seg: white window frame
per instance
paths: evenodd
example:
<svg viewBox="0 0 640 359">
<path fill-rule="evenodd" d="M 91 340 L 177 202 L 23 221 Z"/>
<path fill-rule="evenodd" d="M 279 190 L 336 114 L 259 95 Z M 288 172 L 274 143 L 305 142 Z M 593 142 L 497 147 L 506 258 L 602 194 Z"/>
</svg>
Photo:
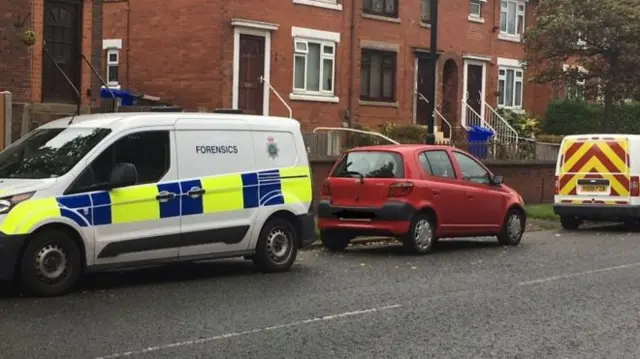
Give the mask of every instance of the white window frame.
<svg viewBox="0 0 640 359">
<path fill-rule="evenodd" d="M 292 71 L 292 91 L 289 96 L 291 100 L 314 101 L 335 103 L 339 102 L 339 98 L 335 96 L 336 86 L 337 51 L 340 40 L 340 34 L 332 32 L 310 29 L 296 27 L 292 27 L 293 48 Z M 310 43 L 320 45 L 319 74 L 319 81 L 320 85 L 318 91 L 307 89 L 307 79 L 308 51 Z M 296 59 L 301 57 L 304 58 L 304 88 L 296 88 Z M 331 88 L 325 91 L 323 82 L 324 74 L 324 60 L 331 60 L 332 64 L 331 69 Z M 330 53 L 326 52 L 330 49 Z"/>
<path fill-rule="evenodd" d="M 519 112 L 523 110 L 524 96 L 524 69 L 519 60 L 513 59 L 498 58 L 498 91 L 500 88 L 500 83 L 503 82 L 504 84 L 503 88 L 506 90 L 507 86 L 507 71 L 514 71 L 512 90 L 513 105 L 511 106 L 506 105 L 506 98 L 505 93 L 501 92 L 499 95 L 497 100 L 498 108 L 502 108 L 511 110 L 515 112 Z M 519 82 L 520 86 L 520 105 L 515 105 L 517 93 L 516 86 Z"/>
<path fill-rule="evenodd" d="M 479 7 L 479 13 L 475 14 L 476 13 L 469 12 L 468 16 L 468 20 L 472 22 L 484 23 L 484 19 L 482 14 L 483 12 L 484 6 L 487 2 L 487 0 L 469 0 L 469 4 L 471 5 L 473 3 L 477 3 Z"/>
<path fill-rule="evenodd" d="M 120 69 L 120 50 L 118 49 L 112 48 L 107 50 L 106 55 L 106 79 L 107 85 L 111 88 L 115 88 L 119 87 Z M 110 70 L 111 66 L 118 66 L 118 81 L 110 81 Z M 116 56 L 116 60 L 112 62 L 111 58 L 112 54 Z"/>
<path fill-rule="evenodd" d="M 518 29 L 520 28 L 524 31 L 526 23 L 526 4 L 529 0 L 500 0 L 500 23 L 499 28 L 500 32 L 498 36 L 499 39 L 516 42 L 520 42 L 521 40 L 522 33 L 518 33 Z M 515 25 L 513 34 L 508 32 L 508 25 L 505 25 L 505 29 L 502 28 L 502 17 L 504 16 L 506 19 L 505 24 L 509 24 L 508 13 L 508 3 L 514 3 L 516 8 L 515 15 Z M 506 3 L 506 7 L 501 6 L 504 3 Z"/>
<path fill-rule="evenodd" d="M 294 4 L 310 6 L 339 11 L 343 10 L 343 5 L 336 0 L 292 0 Z"/>
</svg>

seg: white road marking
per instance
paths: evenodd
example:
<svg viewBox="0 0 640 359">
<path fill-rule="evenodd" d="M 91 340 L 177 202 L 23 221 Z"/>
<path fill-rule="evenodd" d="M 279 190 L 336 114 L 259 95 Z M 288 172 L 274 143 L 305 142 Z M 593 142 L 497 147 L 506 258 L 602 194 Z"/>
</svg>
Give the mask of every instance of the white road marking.
<svg viewBox="0 0 640 359">
<path fill-rule="evenodd" d="M 304 320 L 291 322 L 289 323 L 238 332 L 233 332 L 215 336 L 163 345 L 154 346 L 139 350 L 112 354 L 106 356 L 98 357 L 95 359 L 108 359 L 124 357 L 174 348 L 199 344 L 225 339 L 265 332 L 319 322 L 333 320 L 348 317 L 371 313 L 403 307 L 399 304 L 379 307 L 342 313 L 320 317 L 316 317 Z"/>
<path fill-rule="evenodd" d="M 554 276 L 518 283 L 522 286 L 538 284 L 569 278 L 598 273 L 617 270 L 626 269 L 640 266 L 640 262 L 639 262 L 616 266 L 609 267 L 587 271 Z"/>
</svg>

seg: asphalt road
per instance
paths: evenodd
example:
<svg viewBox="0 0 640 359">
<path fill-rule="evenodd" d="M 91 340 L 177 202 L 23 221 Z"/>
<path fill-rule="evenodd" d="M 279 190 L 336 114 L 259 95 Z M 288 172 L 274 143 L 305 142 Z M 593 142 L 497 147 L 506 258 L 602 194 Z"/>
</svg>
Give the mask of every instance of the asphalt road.
<svg viewBox="0 0 640 359">
<path fill-rule="evenodd" d="M 492 240 L 442 241 L 434 254 L 420 257 L 406 256 L 393 246 L 352 248 L 345 254 L 332 254 L 317 250 L 302 252 L 292 272 L 268 276 L 256 272 L 249 261 L 224 261 L 90 276 L 77 292 L 61 298 L 36 299 L 11 296 L 0 297 L 0 358 L 23 358 L 308 358 L 640 358 L 640 232 L 590 230 L 577 233 L 541 232 L 528 234 L 520 247 L 502 248 Z"/>
</svg>

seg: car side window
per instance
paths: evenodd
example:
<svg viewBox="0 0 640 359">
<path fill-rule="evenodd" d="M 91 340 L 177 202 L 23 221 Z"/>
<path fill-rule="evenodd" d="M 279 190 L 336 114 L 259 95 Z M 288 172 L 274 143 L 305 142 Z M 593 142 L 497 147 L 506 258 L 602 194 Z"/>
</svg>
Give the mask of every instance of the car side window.
<svg viewBox="0 0 640 359">
<path fill-rule="evenodd" d="M 433 150 L 431 151 L 427 151 L 420 154 L 420 163 L 428 175 L 447 178 L 455 178 L 455 172 L 451 161 L 446 151 L 440 150 Z"/>
<path fill-rule="evenodd" d="M 473 182 L 483 184 L 490 184 L 490 174 L 475 160 L 469 156 L 459 152 L 454 152 L 454 156 L 459 163 L 462 174 L 462 179 Z"/>
<path fill-rule="evenodd" d="M 170 168 L 170 136 L 169 131 L 148 131 L 127 135 L 119 139 L 98 156 L 85 170 L 73 186 L 72 192 L 78 193 L 84 188 L 108 182 L 112 169 L 116 163 L 131 163 L 136 167 L 138 175 L 138 185 L 158 182 L 163 178 Z"/>
</svg>

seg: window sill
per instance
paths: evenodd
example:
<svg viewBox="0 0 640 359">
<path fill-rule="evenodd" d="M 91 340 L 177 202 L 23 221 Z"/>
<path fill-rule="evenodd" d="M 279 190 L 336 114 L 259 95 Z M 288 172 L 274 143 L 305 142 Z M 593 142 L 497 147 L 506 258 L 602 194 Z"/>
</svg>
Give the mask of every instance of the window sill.
<svg viewBox="0 0 640 359">
<path fill-rule="evenodd" d="M 293 3 L 296 4 L 303 5 L 328 9 L 339 11 L 343 10 L 342 4 L 333 4 L 328 2 L 313 0 L 293 0 Z"/>
<path fill-rule="evenodd" d="M 326 96 L 313 94 L 289 93 L 289 99 L 295 101 L 305 101 L 316 102 L 335 103 L 339 103 L 339 97 L 335 96 Z"/>
<path fill-rule="evenodd" d="M 396 102 L 389 102 L 375 101 L 359 100 L 359 105 L 363 106 L 380 107 L 389 107 L 398 108 L 400 103 Z"/>
<path fill-rule="evenodd" d="M 517 114 L 521 114 L 525 113 L 525 110 L 521 107 L 512 107 L 498 106 L 498 109 L 501 109 L 510 111 Z"/>
<path fill-rule="evenodd" d="M 102 88 L 100 89 L 110 88 L 108 89 L 115 90 L 121 90 L 121 86 L 120 85 L 116 85 L 108 84 L 109 85 L 105 87 L 104 85 L 100 87 Z"/>
<path fill-rule="evenodd" d="M 401 19 L 399 18 L 388 17 L 379 15 L 375 15 L 364 13 L 362 13 L 362 18 L 380 21 L 390 22 L 393 23 L 401 23 Z"/>
<path fill-rule="evenodd" d="M 468 21 L 471 22 L 477 23 L 484 24 L 485 22 L 484 18 L 477 17 L 472 15 L 469 15 L 468 17 Z"/>
<path fill-rule="evenodd" d="M 500 33 L 498 36 L 499 41 L 500 40 L 519 43 L 521 42 L 521 36 L 517 35 L 512 35 Z"/>
<path fill-rule="evenodd" d="M 421 21 L 419 25 L 421 26 L 419 27 L 428 28 L 430 29 L 432 27 L 430 23 L 426 23 Z"/>
</svg>

